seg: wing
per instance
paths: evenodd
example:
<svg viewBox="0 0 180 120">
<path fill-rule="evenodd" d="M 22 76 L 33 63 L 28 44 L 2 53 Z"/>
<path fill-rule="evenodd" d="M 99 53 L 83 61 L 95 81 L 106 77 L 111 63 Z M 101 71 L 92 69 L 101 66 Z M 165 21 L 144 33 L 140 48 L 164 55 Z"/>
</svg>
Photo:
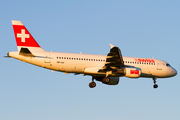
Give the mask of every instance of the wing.
<svg viewBox="0 0 180 120">
<path fill-rule="evenodd" d="M 111 70 L 116 69 L 116 70 L 121 67 L 124 67 L 124 63 L 123 58 L 121 52 L 121 50 L 117 47 L 114 46 L 110 44 L 111 46 L 110 52 L 107 54 L 105 65 L 103 66 L 104 67 L 99 70 L 102 71 L 107 71 Z"/>
</svg>

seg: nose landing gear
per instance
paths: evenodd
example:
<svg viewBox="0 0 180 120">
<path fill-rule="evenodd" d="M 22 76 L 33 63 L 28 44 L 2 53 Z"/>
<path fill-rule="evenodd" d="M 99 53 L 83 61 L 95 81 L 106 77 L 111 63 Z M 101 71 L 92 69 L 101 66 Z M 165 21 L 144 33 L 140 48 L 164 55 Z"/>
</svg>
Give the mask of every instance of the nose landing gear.
<svg viewBox="0 0 180 120">
<path fill-rule="evenodd" d="M 155 89 L 158 88 L 158 84 L 157 86 L 156 81 L 157 78 L 155 77 L 153 78 L 154 84 L 153 86 Z"/>
</svg>

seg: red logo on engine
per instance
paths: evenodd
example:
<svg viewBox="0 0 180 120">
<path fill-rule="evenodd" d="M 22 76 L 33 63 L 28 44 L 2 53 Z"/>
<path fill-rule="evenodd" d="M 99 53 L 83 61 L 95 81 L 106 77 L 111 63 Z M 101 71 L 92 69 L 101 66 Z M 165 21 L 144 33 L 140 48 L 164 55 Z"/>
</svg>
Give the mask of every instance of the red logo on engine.
<svg viewBox="0 0 180 120">
<path fill-rule="evenodd" d="M 139 74 L 139 70 L 130 70 L 130 74 Z"/>
</svg>

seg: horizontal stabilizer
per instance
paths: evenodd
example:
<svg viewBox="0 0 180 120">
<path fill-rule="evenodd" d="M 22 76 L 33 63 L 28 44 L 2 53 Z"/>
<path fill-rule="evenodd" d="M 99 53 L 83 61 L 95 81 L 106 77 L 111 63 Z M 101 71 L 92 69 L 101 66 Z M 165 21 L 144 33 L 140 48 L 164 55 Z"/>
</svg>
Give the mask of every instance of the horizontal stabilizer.
<svg viewBox="0 0 180 120">
<path fill-rule="evenodd" d="M 20 55 L 32 57 L 34 57 L 34 55 L 30 52 L 28 48 L 21 48 L 19 54 Z"/>
<path fill-rule="evenodd" d="M 4 56 L 4 57 L 8 58 L 12 58 L 9 56 Z"/>
</svg>

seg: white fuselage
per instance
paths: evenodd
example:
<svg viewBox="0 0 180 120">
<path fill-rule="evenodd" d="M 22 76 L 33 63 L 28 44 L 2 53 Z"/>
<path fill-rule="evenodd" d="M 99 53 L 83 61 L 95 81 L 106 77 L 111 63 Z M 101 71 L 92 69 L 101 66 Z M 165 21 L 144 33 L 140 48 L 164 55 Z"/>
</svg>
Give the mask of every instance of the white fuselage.
<svg viewBox="0 0 180 120">
<path fill-rule="evenodd" d="M 9 52 L 8 54 L 9 56 L 28 63 L 45 68 L 57 71 L 68 73 L 72 73 L 88 75 L 97 75 L 104 76 L 107 74 L 105 73 L 99 73 L 98 70 L 102 68 L 106 62 L 106 55 L 101 55 L 81 54 L 70 53 L 54 52 L 50 52 L 44 51 L 38 52 L 34 52 L 32 53 L 36 56 L 35 57 L 31 57 L 19 55 L 19 54 L 18 50 L 17 52 Z M 140 77 L 151 77 L 151 78 L 155 77 L 160 78 L 171 77 L 177 74 L 176 70 L 169 65 L 169 64 L 164 61 L 156 59 L 128 57 L 123 57 L 124 63 L 126 67 L 135 67 L 140 68 L 142 72 Z M 110 76 L 112 76 L 121 77 L 122 75 L 115 73 L 111 73 Z"/>
<path fill-rule="evenodd" d="M 155 59 L 144 58 L 126 57 L 122 57 L 121 50 L 117 47 L 110 44 L 111 48 L 109 53 L 106 56 L 104 55 L 78 54 L 72 53 L 52 52 L 48 52 L 42 49 L 40 46 L 30 33 L 22 23 L 21 21 L 12 20 L 12 24 L 17 45 L 18 51 L 8 53 L 8 57 L 12 57 L 25 62 L 38 66 L 49 69 L 66 73 L 72 73 L 79 74 L 88 75 L 92 76 L 92 82 L 88 84 L 90 88 L 94 88 L 96 85 L 94 79 L 108 85 L 117 85 L 119 82 L 119 77 L 125 76 L 126 77 L 133 78 L 146 77 L 153 78 L 154 84 L 153 88 L 157 88 L 156 79 L 159 78 L 163 78 L 175 76 L 178 72 L 167 63 L 161 60 Z"/>
</svg>

